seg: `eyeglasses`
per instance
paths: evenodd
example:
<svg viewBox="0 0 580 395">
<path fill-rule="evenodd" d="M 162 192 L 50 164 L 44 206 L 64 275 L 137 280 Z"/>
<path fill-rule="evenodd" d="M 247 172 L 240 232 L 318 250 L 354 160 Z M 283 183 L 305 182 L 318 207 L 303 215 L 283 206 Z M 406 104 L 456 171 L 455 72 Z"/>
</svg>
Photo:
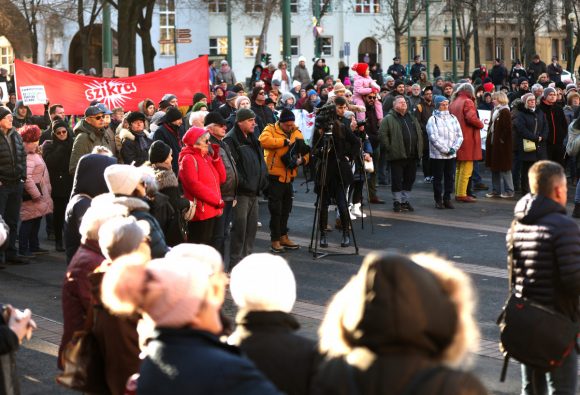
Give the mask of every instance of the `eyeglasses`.
<svg viewBox="0 0 580 395">
<path fill-rule="evenodd" d="M 58 135 L 66 135 L 67 133 L 67 131 L 65 130 L 61 130 L 63 131 L 56 131 L 55 134 Z"/>
<path fill-rule="evenodd" d="M 263 91 L 258 92 L 259 95 L 263 95 L 266 93 Z"/>
<path fill-rule="evenodd" d="M 375 100 L 376 98 L 376 96 L 368 96 L 366 97 L 370 100 Z"/>
<path fill-rule="evenodd" d="M 99 115 L 95 116 L 92 116 L 88 118 L 92 118 L 96 120 L 100 120 L 104 118 L 104 115 Z"/>
</svg>

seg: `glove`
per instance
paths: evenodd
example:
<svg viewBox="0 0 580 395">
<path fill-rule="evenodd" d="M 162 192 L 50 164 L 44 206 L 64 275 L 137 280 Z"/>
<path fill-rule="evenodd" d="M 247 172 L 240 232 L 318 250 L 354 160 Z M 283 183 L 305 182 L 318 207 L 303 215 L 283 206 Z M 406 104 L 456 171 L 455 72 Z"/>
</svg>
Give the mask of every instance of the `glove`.
<svg viewBox="0 0 580 395">
<path fill-rule="evenodd" d="M 450 147 L 448 154 L 446 155 L 454 155 L 456 153 L 455 149 L 451 148 Z"/>
<path fill-rule="evenodd" d="M 224 201 L 220 199 L 220 201 L 217 206 L 217 208 L 221 209 L 225 207 L 225 203 Z"/>
<path fill-rule="evenodd" d="M 219 154 L 220 146 L 217 144 L 211 144 L 212 150 L 213 151 L 212 158 L 213 160 L 217 160 L 219 158 Z"/>
</svg>

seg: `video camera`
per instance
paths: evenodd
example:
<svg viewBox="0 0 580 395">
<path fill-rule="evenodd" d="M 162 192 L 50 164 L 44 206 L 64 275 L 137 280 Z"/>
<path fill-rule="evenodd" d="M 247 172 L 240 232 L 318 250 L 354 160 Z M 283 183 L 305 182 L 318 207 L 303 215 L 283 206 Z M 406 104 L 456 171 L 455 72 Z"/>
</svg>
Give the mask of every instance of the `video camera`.
<svg viewBox="0 0 580 395">
<path fill-rule="evenodd" d="M 323 129 L 324 134 L 332 134 L 332 126 L 337 119 L 336 108 L 335 104 L 327 104 L 320 108 L 316 114 L 315 123 L 315 130 Z"/>
</svg>

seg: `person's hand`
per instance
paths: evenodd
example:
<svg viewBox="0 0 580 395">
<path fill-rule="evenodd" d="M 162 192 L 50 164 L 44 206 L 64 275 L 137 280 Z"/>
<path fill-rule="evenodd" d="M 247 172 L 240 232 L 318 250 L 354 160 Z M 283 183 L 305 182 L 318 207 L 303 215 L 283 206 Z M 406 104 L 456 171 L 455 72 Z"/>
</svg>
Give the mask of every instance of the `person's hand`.
<svg viewBox="0 0 580 395">
<path fill-rule="evenodd" d="M 218 202 L 217 208 L 221 209 L 225 207 L 225 203 L 224 201 L 220 199 L 219 204 Z"/>
<path fill-rule="evenodd" d="M 539 136 L 538 138 L 538 142 L 541 142 L 543 140 L 542 137 L 543 136 Z"/>
<path fill-rule="evenodd" d="M 303 160 L 301 156 L 299 156 L 296 161 L 296 166 L 300 166 L 303 162 Z"/>
<path fill-rule="evenodd" d="M 365 153 L 364 156 L 364 161 L 367 162 L 371 162 L 372 160 L 372 158 L 370 154 L 369 153 Z"/>
<path fill-rule="evenodd" d="M 454 155 L 456 152 L 454 148 L 450 148 L 448 152 L 448 155 Z"/>
<path fill-rule="evenodd" d="M 11 308 L 10 317 L 8 323 L 9 328 L 15 333 L 21 343 L 25 336 L 28 341 L 31 338 L 33 329 L 34 330 L 37 328 L 35 322 L 31 318 L 31 311 L 28 309 L 21 311 L 17 309 Z"/>
</svg>

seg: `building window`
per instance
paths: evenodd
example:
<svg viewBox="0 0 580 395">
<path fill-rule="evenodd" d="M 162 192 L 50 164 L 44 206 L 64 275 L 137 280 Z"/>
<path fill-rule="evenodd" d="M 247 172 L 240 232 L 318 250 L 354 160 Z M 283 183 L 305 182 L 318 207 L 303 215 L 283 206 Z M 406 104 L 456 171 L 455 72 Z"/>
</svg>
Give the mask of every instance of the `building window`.
<svg viewBox="0 0 580 395">
<path fill-rule="evenodd" d="M 500 59 L 504 59 L 504 42 L 502 38 L 496 38 L 495 53 L 495 57 Z"/>
<path fill-rule="evenodd" d="M 461 39 L 456 39 L 456 55 L 457 61 L 463 61 L 464 57 L 464 53 L 463 49 L 464 49 L 463 43 Z"/>
<path fill-rule="evenodd" d="M 355 13 L 364 14 L 376 14 L 380 13 L 380 0 L 356 0 L 355 9 Z"/>
<path fill-rule="evenodd" d="M 298 56 L 299 52 L 299 36 L 292 36 L 290 40 L 291 48 L 291 56 Z M 283 55 L 283 38 L 281 35 L 280 40 L 280 55 Z"/>
<path fill-rule="evenodd" d="M 422 38 L 421 41 L 421 45 L 420 49 L 421 55 L 421 59 L 425 60 L 428 58 L 427 53 L 427 49 L 428 39 L 426 38 Z"/>
<path fill-rule="evenodd" d="M 244 9 L 246 13 L 259 13 L 263 11 L 264 1 L 262 0 L 245 0 L 245 2 Z"/>
<path fill-rule="evenodd" d="M 411 37 L 410 46 L 410 57 L 409 62 L 411 62 L 414 58 L 416 55 L 416 39 L 415 37 Z"/>
<path fill-rule="evenodd" d="M 485 59 L 488 60 L 492 60 L 493 58 L 493 38 L 486 38 L 485 45 Z"/>
<path fill-rule="evenodd" d="M 511 60 L 514 60 L 519 58 L 519 48 L 518 39 L 516 38 L 512 38 L 511 41 L 511 51 L 510 49 Z"/>
<path fill-rule="evenodd" d="M 321 37 L 321 49 L 322 55 L 327 56 L 333 56 L 333 38 L 331 37 Z"/>
<path fill-rule="evenodd" d="M 208 2 L 208 11 L 211 13 L 225 13 L 227 10 L 227 0 L 207 0 Z"/>
<path fill-rule="evenodd" d="M 160 28 L 160 56 L 171 56 L 175 55 L 175 42 L 174 44 L 175 36 L 175 0 L 160 0 L 159 6 Z"/>
<path fill-rule="evenodd" d="M 557 39 L 552 39 L 552 57 L 557 57 L 559 60 L 559 40 Z"/>
<path fill-rule="evenodd" d="M 443 47 L 443 60 L 446 61 L 450 61 L 452 60 L 451 47 L 451 39 L 449 38 L 444 38 Z"/>
<path fill-rule="evenodd" d="M 0 36 L 0 67 L 8 70 L 8 75 L 13 75 L 14 69 L 13 70 L 14 56 L 13 49 L 10 43 L 4 36 Z"/>
<path fill-rule="evenodd" d="M 290 0 L 290 9 L 291 13 L 298 13 L 299 11 L 299 0 Z"/>
<path fill-rule="evenodd" d="M 256 54 L 259 46 L 259 37 L 255 36 L 251 37 L 246 37 L 245 39 L 244 52 L 244 56 L 247 57 L 255 57 Z"/>
<path fill-rule="evenodd" d="M 209 55 L 227 55 L 228 46 L 228 42 L 227 37 L 214 37 L 209 39 Z"/>
</svg>

